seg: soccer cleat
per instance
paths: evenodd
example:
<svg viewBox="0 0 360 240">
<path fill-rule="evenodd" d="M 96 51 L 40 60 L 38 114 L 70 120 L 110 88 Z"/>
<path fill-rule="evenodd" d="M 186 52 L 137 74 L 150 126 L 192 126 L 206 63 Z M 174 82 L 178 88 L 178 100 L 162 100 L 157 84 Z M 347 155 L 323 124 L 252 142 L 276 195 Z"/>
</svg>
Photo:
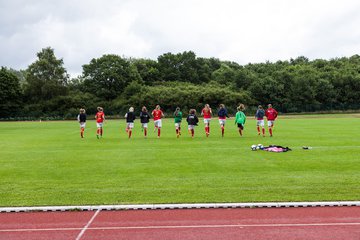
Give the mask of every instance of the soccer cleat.
<svg viewBox="0 0 360 240">
<path fill-rule="evenodd" d="M 95 135 L 97 136 L 97 139 L 99 139 L 99 135 Z"/>
</svg>

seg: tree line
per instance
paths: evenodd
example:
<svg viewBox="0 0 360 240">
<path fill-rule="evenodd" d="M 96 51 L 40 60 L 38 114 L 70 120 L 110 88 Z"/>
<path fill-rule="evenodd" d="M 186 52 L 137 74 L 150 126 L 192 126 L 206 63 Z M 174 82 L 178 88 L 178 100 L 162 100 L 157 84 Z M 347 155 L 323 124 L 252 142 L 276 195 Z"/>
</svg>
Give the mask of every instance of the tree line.
<svg viewBox="0 0 360 240">
<path fill-rule="evenodd" d="M 47 47 L 37 53 L 37 59 L 24 70 L 16 70 L 2 66 L 0 72 L 0 119 L 6 119 L 61 118 L 70 119 L 77 115 L 79 108 L 85 108 L 89 114 L 95 114 L 97 106 L 103 106 L 107 115 L 122 115 L 131 105 L 139 111 L 144 104 L 150 109 L 159 103 L 166 112 L 172 112 L 178 105 L 185 111 L 192 108 L 201 109 L 206 102 L 215 109 L 221 102 L 226 105 L 230 113 L 235 112 L 236 106 L 240 103 L 244 103 L 247 107 L 248 114 L 252 114 L 257 105 L 272 103 L 275 108 L 284 113 L 338 110 L 355 110 L 360 109 L 360 55 L 326 60 L 322 59 L 310 60 L 303 56 L 284 61 L 270 62 L 242 65 L 235 62 L 220 60 L 216 58 L 206 58 L 198 57 L 191 50 L 176 54 L 168 53 L 160 55 L 156 60 L 140 58 L 126 58 L 113 54 L 104 55 L 93 59 L 88 63 L 82 66 L 82 75 L 71 79 L 64 66 L 63 59 L 57 59 L 53 48 Z"/>
</svg>

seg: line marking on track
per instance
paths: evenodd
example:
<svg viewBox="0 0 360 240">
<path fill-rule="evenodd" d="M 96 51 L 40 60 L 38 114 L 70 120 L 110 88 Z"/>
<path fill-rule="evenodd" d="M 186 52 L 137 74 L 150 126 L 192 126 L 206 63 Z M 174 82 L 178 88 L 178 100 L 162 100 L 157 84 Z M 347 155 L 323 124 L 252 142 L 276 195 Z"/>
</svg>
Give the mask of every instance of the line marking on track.
<svg viewBox="0 0 360 240">
<path fill-rule="evenodd" d="M 77 237 L 76 240 L 80 240 L 80 239 L 88 228 L 89 228 L 90 225 L 94 220 L 101 210 L 99 208 L 92 217 L 81 231 Z"/>
<path fill-rule="evenodd" d="M 245 224 L 211 225 L 181 225 L 175 226 L 177 225 L 163 226 L 135 226 L 101 227 L 94 227 L 74 228 L 54 228 L 32 229 L 4 229 L 0 230 L 0 232 L 29 232 L 50 231 L 67 231 L 82 230 L 76 239 L 78 240 L 82 237 L 86 230 L 120 230 L 143 229 L 173 229 L 196 228 L 235 228 L 258 227 L 311 227 L 334 226 L 360 226 L 360 222 L 338 223 L 306 223 L 272 224 Z M 91 224 L 88 223 L 87 226 Z"/>
</svg>

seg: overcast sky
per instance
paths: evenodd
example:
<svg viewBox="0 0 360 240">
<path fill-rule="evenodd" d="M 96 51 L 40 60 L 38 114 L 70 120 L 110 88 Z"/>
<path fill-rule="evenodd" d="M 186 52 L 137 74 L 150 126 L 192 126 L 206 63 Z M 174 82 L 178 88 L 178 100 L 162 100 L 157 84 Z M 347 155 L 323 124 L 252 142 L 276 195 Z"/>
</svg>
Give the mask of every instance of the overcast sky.
<svg viewBox="0 0 360 240">
<path fill-rule="evenodd" d="M 36 60 L 36 53 L 49 46 L 55 49 L 55 57 L 64 59 L 64 64 L 71 76 L 75 77 L 82 72 L 82 65 L 90 62 L 92 58 L 97 58 L 105 54 L 116 54 L 127 57 L 156 59 L 159 55 L 169 52 L 174 53 L 193 50 L 198 57 L 214 57 L 237 62 L 242 65 L 267 61 L 288 60 L 302 55 L 312 59 L 320 58 L 327 59 L 360 54 L 360 0 L 354 0 L 151 0 L 0 0 L 0 65 L 19 70 L 24 69 Z"/>
</svg>

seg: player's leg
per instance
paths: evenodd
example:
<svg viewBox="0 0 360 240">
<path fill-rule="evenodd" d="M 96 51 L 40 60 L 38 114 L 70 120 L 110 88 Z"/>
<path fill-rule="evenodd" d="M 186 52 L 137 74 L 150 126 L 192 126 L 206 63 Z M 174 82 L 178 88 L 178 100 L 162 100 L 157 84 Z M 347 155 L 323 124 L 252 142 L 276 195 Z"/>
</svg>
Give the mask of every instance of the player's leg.
<svg viewBox="0 0 360 240">
<path fill-rule="evenodd" d="M 242 124 L 238 124 L 238 130 L 241 137 L 242 135 L 242 131 L 243 129 Z"/>
<path fill-rule="evenodd" d="M 270 136 L 271 138 L 273 134 L 272 128 L 273 126 L 273 121 L 268 121 L 268 129 Z"/>
<path fill-rule="evenodd" d="M 96 133 L 98 134 L 96 135 L 99 140 L 100 132 L 100 123 L 96 123 L 97 127 L 97 132 Z"/>
<path fill-rule="evenodd" d="M 129 128 L 128 133 L 128 138 L 130 139 L 132 135 L 132 130 L 134 126 L 134 123 L 128 123 L 128 130 Z"/>
<path fill-rule="evenodd" d="M 260 125 L 262 129 L 262 133 L 263 137 L 265 137 L 265 133 L 264 120 L 261 120 Z"/>
<path fill-rule="evenodd" d="M 221 128 L 222 137 L 224 137 L 225 125 L 225 120 L 220 120 L 220 124 Z"/>
<path fill-rule="evenodd" d="M 158 138 L 160 138 L 161 132 L 162 123 L 161 120 L 158 120 L 157 129 L 158 127 Z"/>
<path fill-rule="evenodd" d="M 142 126 L 144 130 L 144 136 L 146 139 L 147 135 L 147 126 L 148 124 L 147 123 L 143 123 Z"/>
<path fill-rule="evenodd" d="M 193 139 L 194 136 L 194 126 L 192 125 L 188 125 L 188 129 L 189 133 Z"/>
<path fill-rule="evenodd" d="M 179 124 L 177 123 L 175 123 L 175 127 L 177 139 L 179 136 Z"/>
</svg>

